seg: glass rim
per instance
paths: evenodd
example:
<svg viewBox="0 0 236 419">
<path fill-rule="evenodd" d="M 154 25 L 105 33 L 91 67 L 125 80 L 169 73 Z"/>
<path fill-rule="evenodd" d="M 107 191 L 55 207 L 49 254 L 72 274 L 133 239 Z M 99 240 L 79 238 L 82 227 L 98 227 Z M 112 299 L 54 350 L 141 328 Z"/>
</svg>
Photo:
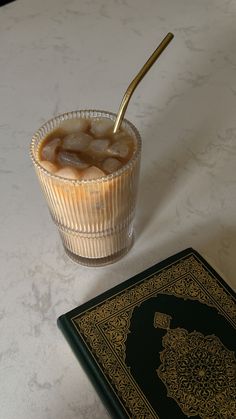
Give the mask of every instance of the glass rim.
<svg viewBox="0 0 236 419">
<path fill-rule="evenodd" d="M 34 133 L 30 143 L 30 156 L 32 160 L 34 165 L 42 172 L 48 176 L 52 178 L 66 183 L 78 185 L 83 184 L 91 184 L 105 182 L 118 177 L 128 170 L 137 159 L 140 155 L 142 146 L 142 141 L 139 132 L 135 126 L 128 120 L 124 118 L 123 122 L 129 126 L 133 132 L 135 136 L 137 143 L 137 147 L 134 153 L 131 158 L 127 163 L 117 170 L 112 173 L 98 178 L 92 179 L 70 179 L 62 177 L 50 172 L 41 166 L 39 161 L 35 156 L 35 145 L 42 133 L 42 130 L 55 123 L 55 126 L 51 129 L 55 129 L 62 121 L 72 119 L 80 116 L 76 114 L 91 114 L 87 119 L 90 117 L 99 119 L 99 117 L 110 119 L 115 121 L 116 117 L 116 114 L 112 112 L 103 110 L 87 109 L 79 110 L 65 112 L 54 117 L 53 117 L 47 121 Z M 100 114 L 100 115 L 93 116 L 92 114 Z M 67 116 L 74 115 L 71 117 Z"/>
</svg>

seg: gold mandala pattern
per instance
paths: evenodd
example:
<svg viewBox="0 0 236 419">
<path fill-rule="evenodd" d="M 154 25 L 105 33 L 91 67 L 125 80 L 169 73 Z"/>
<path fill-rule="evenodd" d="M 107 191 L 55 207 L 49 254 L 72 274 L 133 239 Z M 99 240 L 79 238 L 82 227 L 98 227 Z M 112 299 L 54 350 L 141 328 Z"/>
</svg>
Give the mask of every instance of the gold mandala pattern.
<svg viewBox="0 0 236 419">
<path fill-rule="evenodd" d="M 203 419 L 234 418 L 236 414 L 236 361 L 233 352 L 227 350 L 217 337 L 213 335 L 204 337 L 201 333 L 197 332 L 188 333 L 185 329 L 178 328 L 168 330 L 162 341 L 165 349 L 161 352 L 160 357 L 162 363 L 157 371 L 158 376 L 163 382 L 167 388 L 168 396 L 172 398 L 177 402 L 184 414 L 190 417 L 198 415 Z"/>
<path fill-rule="evenodd" d="M 130 326 L 130 321 L 134 309 L 148 299 L 161 293 L 175 295 L 180 298 L 196 300 L 215 308 L 236 327 L 236 305 L 229 293 L 224 290 L 217 280 L 210 275 L 196 256 L 191 255 L 157 272 L 134 286 L 119 293 L 106 301 L 75 317 L 72 321 L 80 334 L 102 367 L 103 372 L 115 389 L 126 409 L 131 412 L 132 418 L 159 419 L 156 414 L 133 378 L 125 363 L 125 345 Z"/>
</svg>

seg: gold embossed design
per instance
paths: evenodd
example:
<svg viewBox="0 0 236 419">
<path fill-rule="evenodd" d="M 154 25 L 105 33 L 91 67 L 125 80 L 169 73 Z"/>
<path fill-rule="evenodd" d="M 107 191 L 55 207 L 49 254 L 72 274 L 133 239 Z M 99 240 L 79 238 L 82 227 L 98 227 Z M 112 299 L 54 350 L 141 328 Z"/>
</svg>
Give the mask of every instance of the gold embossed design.
<svg viewBox="0 0 236 419">
<path fill-rule="evenodd" d="M 131 320 L 133 309 L 121 313 L 119 316 L 115 316 L 102 323 L 100 327 L 107 339 L 115 345 L 116 351 L 120 358 L 125 362 L 125 348 L 126 350 L 125 344 L 130 325 L 130 318 Z M 126 331 L 126 333 L 123 332 Z"/>
<path fill-rule="evenodd" d="M 127 336 L 134 307 L 130 307 L 125 311 L 123 310 L 124 304 L 124 295 L 119 295 L 116 300 L 110 300 L 108 306 L 106 303 L 93 310 L 88 312 L 82 317 L 76 318 L 76 325 L 79 326 L 79 330 L 83 330 L 83 334 L 86 338 L 86 342 L 91 346 L 92 352 L 94 352 L 110 381 L 118 391 L 128 409 L 133 413 L 131 417 L 127 411 L 128 417 L 143 419 L 158 419 L 150 404 L 133 379 L 129 371 L 125 365 L 125 343 Z M 113 310 L 116 314 L 115 316 Z"/>
<path fill-rule="evenodd" d="M 142 280 L 135 285 L 115 295 L 111 298 L 78 315 L 72 320 L 78 332 L 99 364 L 101 371 L 115 390 L 129 417 L 141 419 L 157 419 L 158 415 L 154 411 L 134 379 L 124 361 L 125 353 L 125 343 L 129 332 L 130 322 L 134 308 L 138 306 L 150 298 L 156 296 L 160 293 L 165 294 L 175 295 L 179 298 L 195 300 L 217 309 L 220 315 L 224 317 L 236 328 L 236 304 L 231 296 L 199 260 L 196 255 L 190 255 L 174 263 Z"/>
<path fill-rule="evenodd" d="M 189 417 L 198 415 L 203 419 L 226 419 L 235 417 L 236 411 L 236 361 L 233 352 L 229 351 L 221 342 L 218 337 L 213 335 L 204 337 L 201 333 L 197 332 L 188 333 L 184 328 L 169 329 L 162 340 L 164 349 L 160 354 L 161 364 L 157 371 L 159 377 L 167 387 L 168 395 L 176 401 L 185 415 Z"/>
<path fill-rule="evenodd" d="M 168 329 L 170 328 L 170 323 L 172 318 L 171 316 L 164 313 L 158 312 L 156 312 L 154 316 L 154 326 L 155 328 Z"/>
</svg>

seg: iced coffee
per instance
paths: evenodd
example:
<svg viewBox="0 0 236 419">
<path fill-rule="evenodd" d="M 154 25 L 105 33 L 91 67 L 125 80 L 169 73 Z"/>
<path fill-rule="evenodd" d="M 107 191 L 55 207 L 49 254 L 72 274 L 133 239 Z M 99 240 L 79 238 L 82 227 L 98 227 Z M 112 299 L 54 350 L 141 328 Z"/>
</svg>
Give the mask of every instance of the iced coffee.
<svg viewBox="0 0 236 419">
<path fill-rule="evenodd" d="M 133 232 L 133 222 L 137 190 L 141 142 L 138 132 L 133 125 L 126 120 L 117 133 L 113 135 L 114 115 L 109 113 L 93 111 L 79 111 L 62 115 L 44 125 L 34 136 L 31 147 L 31 155 L 53 219 L 57 225 L 66 251 L 76 261 L 93 266 L 112 262 L 127 252 L 132 244 Z"/>
<path fill-rule="evenodd" d="M 47 135 L 41 144 L 39 154 L 39 161 L 42 167 L 52 173 L 58 176 L 71 179 L 96 179 L 110 174 L 118 170 L 128 162 L 134 153 L 136 148 L 136 141 L 125 129 L 121 128 L 119 132 L 114 135 L 112 131 L 114 122 L 106 119 L 94 120 L 78 118 L 79 119 L 67 120 L 61 123 L 60 126 Z"/>
</svg>

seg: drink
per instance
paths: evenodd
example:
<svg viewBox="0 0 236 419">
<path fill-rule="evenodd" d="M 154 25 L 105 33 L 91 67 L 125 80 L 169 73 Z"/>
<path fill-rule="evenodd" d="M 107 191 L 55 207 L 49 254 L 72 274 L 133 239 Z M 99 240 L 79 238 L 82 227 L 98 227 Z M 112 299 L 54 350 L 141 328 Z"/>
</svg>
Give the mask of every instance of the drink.
<svg viewBox="0 0 236 419">
<path fill-rule="evenodd" d="M 123 124 L 122 129 L 116 134 L 111 134 L 115 117 L 112 113 L 96 111 L 79 111 L 58 116 L 44 125 L 33 137 L 31 147 L 31 155 L 53 219 L 58 227 L 66 252 L 76 261 L 90 266 L 94 266 L 113 262 L 127 252 L 132 244 L 133 232 L 133 222 L 137 189 L 141 144 L 140 136 L 134 126 L 126 120 Z"/>
<path fill-rule="evenodd" d="M 112 173 L 124 166 L 131 158 L 135 151 L 136 147 L 136 142 L 128 132 L 122 129 L 116 134 L 112 134 L 113 120 L 102 120 L 81 119 L 67 120 L 62 122 L 60 126 L 47 135 L 41 144 L 39 154 L 39 162 L 48 171 L 62 177 L 73 179 L 87 179 L 98 178 Z"/>
</svg>

